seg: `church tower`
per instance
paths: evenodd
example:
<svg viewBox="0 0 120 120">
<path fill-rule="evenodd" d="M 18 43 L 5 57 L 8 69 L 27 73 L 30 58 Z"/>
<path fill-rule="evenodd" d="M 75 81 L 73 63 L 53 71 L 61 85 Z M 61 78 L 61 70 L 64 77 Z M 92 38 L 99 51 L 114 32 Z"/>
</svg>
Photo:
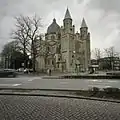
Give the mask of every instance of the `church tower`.
<svg viewBox="0 0 120 120">
<path fill-rule="evenodd" d="M 69 72 L 71 72 L 73 67 L 72 56 L 73 58 L 73 52 L 75 49 L 74 36 L 75 32 L 74 34 L 75 28 L 73 24 L 72 26 L 72 19 L 69 11 L 68 8 L 67 8 L 63 22 L 63 27 L 60 29 L 62 29 L 61 32 L 61 51 L 63 56 L 62 56 L 64 61 L 65 61 L 66 66 L 66 70 Z"/>
<path fill-rule="evenodd" d="M 63 21 L 63 25 L 64 27 L 65 33 L 72 33 L 73 32 L 72 19 L 69 11 L 68 8 L 67 8 L 65 16 Z"/>
<path fill-rule="evenodd" d="M 89 68 L 90 62 L 90 55 L 91 57 L 90 52 L 90 33 L 88 32 L 88 28 L 84 18 L 83 18 L 80 30 L 80 37 L 83 42 L 83 48 L 82 46 L 83 50 L 82 49 L 83 57 L 83 67 L 86 72 Z"/>
<path fill-rule="evenodd" d="M 86 39 L 87 37 L 88 32 L 88 28 L 84 18 L 83 18 L 80 30 L 81 36 L 82 39 Z"/>
</svg>

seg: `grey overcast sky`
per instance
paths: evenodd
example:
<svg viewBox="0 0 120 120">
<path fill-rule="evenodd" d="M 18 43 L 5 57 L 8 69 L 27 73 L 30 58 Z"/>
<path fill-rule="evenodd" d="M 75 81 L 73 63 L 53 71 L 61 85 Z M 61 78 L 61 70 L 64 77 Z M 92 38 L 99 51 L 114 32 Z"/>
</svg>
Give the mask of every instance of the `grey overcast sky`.
<svg viewBox="0 0 120 120">
<path fill-rule="evenodd" d="M 44 25 L 44 29 L 41 31 L 45 32 L 47 30 L 47 26 L 51 23 L 53 18 L 55 17 L 60 26 L 62 25 L 62 21 L 67 7 L 68 6 L 70 12 L 73 19 L 73 23 L 76 27 L 76 31 L 80 31 L 79 30 L 83 16 L 84 17 L 89 28 L 89 30 L 91 34 L 91 45 L 92 49 L 96 48 L 100 48 L 102 49 L 107 47 L 114 46 L 119 53 L 120 51 L 119 45 L 120 41 L 120 9 L 119 4 L 120 6 L 120 0 L 0 0 L 0 49 L 1 51 L 3 45 L 7 42 L 10 41 L 9 36 L 11 30 L 12 28 L 13 30 L 15 21 L 14 22 L 14 17 L 19 15 L 21 14 L 25 15 L 30 16 L 34 15 L 35 13 L 42 18 L 42 21 Z"/>
</svg>

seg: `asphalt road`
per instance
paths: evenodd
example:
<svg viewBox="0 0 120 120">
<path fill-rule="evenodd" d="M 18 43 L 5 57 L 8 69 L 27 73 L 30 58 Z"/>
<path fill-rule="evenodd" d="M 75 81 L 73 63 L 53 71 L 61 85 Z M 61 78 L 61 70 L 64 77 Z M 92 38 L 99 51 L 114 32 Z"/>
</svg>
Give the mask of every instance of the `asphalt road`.
<svg viewBox="0 0 120 120">
<path fill-rule="evenodd" d="M 73 90 L 80 89 L 87 89 L 94 86 L 97 87 L 101 88 L 108 87 L 115 87 L 120 88 L 120 80 L 116 80 L 112 79 L 108 80 L 102 79 L 104 80 L 98 79 L 99 80 L 92 79 L 94 80 L 90 79 L 43 79 L 40 77 L 33 77 L 25 76 L 27 77 L 23 76 L 22 78 L 22 76 L 18 78 L 0 78 L 0 88 L 3 87 L 10 87 L 27 88 L 31 88 L 48 89 L 75 89 Z"/>
</svg>

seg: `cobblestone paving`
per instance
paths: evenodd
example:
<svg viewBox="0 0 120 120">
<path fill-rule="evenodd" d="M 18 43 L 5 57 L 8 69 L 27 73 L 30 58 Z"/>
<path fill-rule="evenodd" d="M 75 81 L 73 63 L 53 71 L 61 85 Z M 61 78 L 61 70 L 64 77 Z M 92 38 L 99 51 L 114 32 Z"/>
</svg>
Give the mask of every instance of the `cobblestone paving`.
<svg viewBox="0 0 120 120">
<path fill-rule="evenodd" d="M 11 96 L 1 95 L 0 98 L 0 120 L 120 120 L 120 104 L 118 103 L 107 102 L 99 101 L 88 100 L 68 98 L 41 97 L 25 96 Z"/>
</svg>

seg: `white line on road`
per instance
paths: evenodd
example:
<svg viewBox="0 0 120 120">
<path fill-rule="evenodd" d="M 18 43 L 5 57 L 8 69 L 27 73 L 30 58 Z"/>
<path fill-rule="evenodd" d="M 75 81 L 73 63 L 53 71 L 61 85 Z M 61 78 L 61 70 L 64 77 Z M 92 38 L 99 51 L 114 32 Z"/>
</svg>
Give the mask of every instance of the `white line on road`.
<svg viewBox="0 0 120 120">
<path fill-rule="evenodd" d="M 0 84 L 0 86 L 13 86 L 13 87 L 21 85 L 22 84 Z"/>
<path fill-rule="evenodd" d="M 98 80 L 94 79 L 96 80 L 87 80 L 85 81 L 89 81 L 92 82 L 90 81 L 95 82 L 102 82 L 104 80 Z"/>
<path fill-rule="evenodd" d="M 15 87 L 16 86 L 22 85 L 20 84 L 15 84 L 11 85 Z"/>
<path fill-rule="evenodd" d="M 116 80 L 110 81 L 110 80 L 107 82 L 116 83 L 120 81 L 114 81 Z"/>
<path fill-rule="evenodd" d="M 93 87 L 104 88 L 111 87 L 113 86 L 101 85 L 88 85 L 88 87 Z"/>
<path fill-rule="evenodd" d="M 30 79 L 27 81 L 33 81 L 35 79 Z"/>
<path fill-rule="evenodd" d="M 68 84 L 68 82 L 60 82 L 60 84 Z"/>
<path fill-rule="evenodd" d="M 28 81 L 32 81 L 36 79 L 37 79 L 39 78 L 38 77 L 34 77 L 34 78 L 28 80 Z M 39 79 L 42 79 L 41 78 L 40 76 Z"/>
</svg>

